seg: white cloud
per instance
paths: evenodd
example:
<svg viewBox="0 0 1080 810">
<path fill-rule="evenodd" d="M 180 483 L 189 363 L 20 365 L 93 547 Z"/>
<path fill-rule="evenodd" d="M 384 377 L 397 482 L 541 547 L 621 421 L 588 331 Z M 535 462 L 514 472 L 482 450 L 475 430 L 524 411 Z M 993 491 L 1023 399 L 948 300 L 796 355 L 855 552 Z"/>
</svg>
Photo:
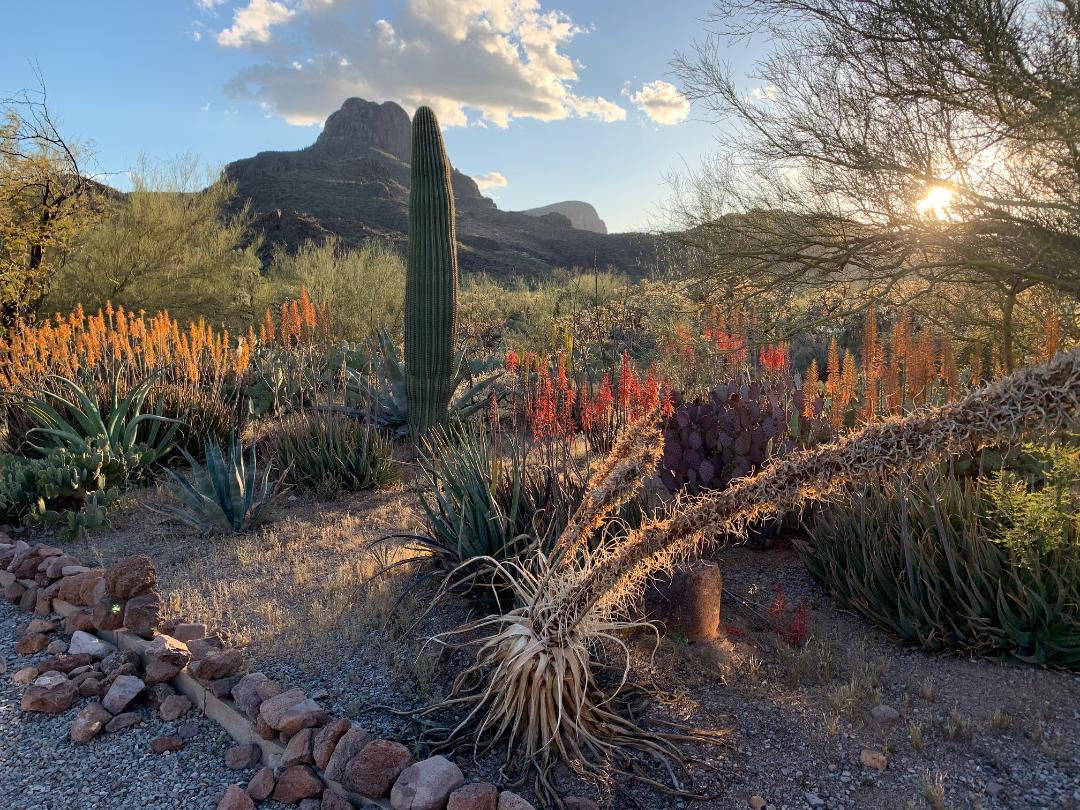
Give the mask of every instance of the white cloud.
<svg viewBox="0 0 1080 810">
<path fill-rule="evenodd" d="M 225 47 L 244 47 L 254 44 L 265 44 L 271 40 L 271 27 L 285 23 L 297 13 L 282 3 L 275 0 L 249 0 L 248 5 L 235 10 L 232 25 L 218 33 L 216 42 Z"/>
<path fill-rule="evenodd" d="M 689 114 L 690 104 L 683 94 L 671 83 L 661 80 L 656 80 L 642 85 L 641 89 L 634 93 L 629 93 L 628 87 L 624 85 L 623 95 L 629 95 L 630 100 L 653 122 L 663 125 L 675 125 L 685 121 Z"/>
<path fill-rule="evenodd" d="M 202 9 L 207 10 L 211 10 L 217 6 L 222 4 L 225 0 L 195 0 L 197 6 Z"/>
<path fill-rule="evenodd" d="M 193 41 L 198 42 L 202 39 L 202 33 L 196 30 L 192 32 L 191 36 L 192 36 Z"/>
<path fill-rule="evenodd" d="M 394 100 L 410 110 L 424 103 L 433 107 L 445 126 L 487 122 L 503 128 L 517 117 L 548 121 L 577 117 L 607 122 L 624 120 L 627 110 L 602 96 L 583 96 L 573 92 L 583 67 L 563 51 L 571 40 L 585 31 L 564 13 L 543 8 L 541 0 L 403 0 L 393 19 L 371 19 L 365 5 L 350 0 L 253 0 L 236 14 L 233 26 L 217 36 L 222 45 L 261 44 L 274 40 L 263 61 L 242 71 L 225 88 L 232 97 L 262 101 L 292 124 L 320 123 L 350 95 L 377 101 Z M 271 21 L 263 13 L 241 19 L 241 14 L 255 7 L 279 9 Z M 299 60 L 306 66 L 300 73 L 290 66 Z"/>
<path fill-rule="evenodd" d="M 508 186 L 508 181 L 504 175 L 497 171 L 491 171 L 481 175 L 471 177 L 477 184 L 480 190 L 484 191 L 496 188 L 502 188 Z"/>
</svg>

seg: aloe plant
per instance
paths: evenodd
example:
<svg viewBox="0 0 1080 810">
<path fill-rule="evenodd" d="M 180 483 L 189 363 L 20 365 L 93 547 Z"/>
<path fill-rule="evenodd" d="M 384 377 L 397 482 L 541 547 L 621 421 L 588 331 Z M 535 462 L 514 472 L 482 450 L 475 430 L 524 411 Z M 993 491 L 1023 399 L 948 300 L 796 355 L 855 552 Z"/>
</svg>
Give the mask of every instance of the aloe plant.
<svg viewBox="0 0 1080 810">
<path fill-rule="evenodd" d="M 260 471 L 254 444 L 246 449 L 233 437 L 225 450 L 215 440 L 207 439 L 204 443 L 205 467 L 186 451 L 180 450 L 190 466 L 191 480 L 175 470 L 166 470 L 171 480 L 170 490 L 182 505 L 167 507 L 169 512 L 204 534 L 221 533 L 239 533 L 251 530 L 265 521 L 270 507 L 281 491 L 280 480 L 272 477 L 272 465 L 264 465 Z"/>
</svg>

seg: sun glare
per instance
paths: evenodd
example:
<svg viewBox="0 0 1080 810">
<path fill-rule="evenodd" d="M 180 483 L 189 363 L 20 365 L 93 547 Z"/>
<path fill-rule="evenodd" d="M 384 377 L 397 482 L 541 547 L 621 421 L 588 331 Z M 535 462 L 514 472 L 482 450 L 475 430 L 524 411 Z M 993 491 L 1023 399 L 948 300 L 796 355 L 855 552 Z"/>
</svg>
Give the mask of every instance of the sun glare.
<svg viewBox="0 0 1080 810">
<path fill-rule="evenodd" d="M 940 220 L 950 219 L 953 215 L 949 209 L 955 193 L 947 188 L 938 186 L 930 189 L 926 196 L 917 202 L 916 207 L 919 214 L 923 216 L 931 215 Z"/>
</svg>

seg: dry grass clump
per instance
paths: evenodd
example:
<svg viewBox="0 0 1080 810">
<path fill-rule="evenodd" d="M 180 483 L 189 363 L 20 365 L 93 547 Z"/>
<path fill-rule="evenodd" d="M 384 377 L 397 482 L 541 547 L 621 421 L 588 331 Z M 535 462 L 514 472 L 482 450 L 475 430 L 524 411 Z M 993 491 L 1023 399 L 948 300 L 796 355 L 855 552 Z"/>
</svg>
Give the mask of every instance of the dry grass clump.
<svg viewBox="0 0 1080 810">
<path fill-rule="evenodd" d="M 540 787 L 549 787 L 548 772 L 558 760 L 573 760 L 585 772 L 619 771 L 635 778 L 646 778 L 633 755 L 644 753 L 662 764 L 677 790 L 682 784 L 675 771 L 682 760 L 673 743 L 662 735 L 646 732 L 617 709 L 626 685 L 627 666 L 613 682 L 602 685 L 592 672 L 609 649 L 623 647 L 617 634 L 637 624 L 629 618 L 648 578 L 702 551 L 709 544 L 744 532 L 756 521 L 843 493 L 850 486 L 927 466 L 952 454 L 1059 428 L 1080 413 L 1080 349 L 1037 367 L 1021 370 L 953 404 L 873 424 L 833 444 L 779 459 L 759 474 L 733 482 L 728 488 L 678 502 L 670 513 L 646 522 L 623 539 L 611 539 L 590 553 L 581 537 L 620 487 L 608 486 L 609 493 L 586 499 L 590 513 L 574 524 L 581 527 L 564 547 L 582 548 L 579 555 L 563 555 L 550 565 L 542 559 L 518 576 L 522 607 L 505 615 L 488 617 L 465 628 L 477 652 L 475 662 L 457 681 L 449 699 L 431 710 L 456 709 L 466 712 L 457 725 L 442 729 L 442 745 L 466 742 L 483 748 L 505 741 L 510 760 L 535 771 Z M 629 439 L 643 449 L 656 435 L 642 430 Z"/>
</svg>

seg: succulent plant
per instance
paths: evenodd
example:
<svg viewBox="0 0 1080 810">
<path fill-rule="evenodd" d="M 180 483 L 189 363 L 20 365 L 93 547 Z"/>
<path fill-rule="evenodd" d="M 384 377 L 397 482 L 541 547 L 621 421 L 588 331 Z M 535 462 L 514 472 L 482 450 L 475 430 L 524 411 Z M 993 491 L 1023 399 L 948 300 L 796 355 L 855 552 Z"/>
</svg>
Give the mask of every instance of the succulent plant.
<svg viewBox="0 0 1080 810">
<path fill-rule="evenodd" d="M 447 426 L 448 408 L 454 390 L 453 380 L 457 303 L 458 271 L 455 229 L 455 210 L 450 168 L 437 118 L 430 108 L 421 106 L 413 118 L 405 327 L 405 360 L 409 423 L 418 438 L 434 427 Z"/>
<path fill-rule="evenodd" d="M 685 491 L 696 494 L 703 490 L 724 488 L 731 480 L 757 472 L 770 458 L 831 438 L 831 430 L 826 420 L 820 418 L 823 404 L 820 399 L 813 404 L 812 417 L 802 416 L 805 404 L 802 391 L 794 387 L 790 380 L 771 379 L 746 382 L 730 381 L 719 386 L 705 398 L 686 403 L 676 394 L 674 400 L 675 410 L 664 429 L 664 451 L 660 464 L 660 477 L 670 492 Z"/>
</svg>

